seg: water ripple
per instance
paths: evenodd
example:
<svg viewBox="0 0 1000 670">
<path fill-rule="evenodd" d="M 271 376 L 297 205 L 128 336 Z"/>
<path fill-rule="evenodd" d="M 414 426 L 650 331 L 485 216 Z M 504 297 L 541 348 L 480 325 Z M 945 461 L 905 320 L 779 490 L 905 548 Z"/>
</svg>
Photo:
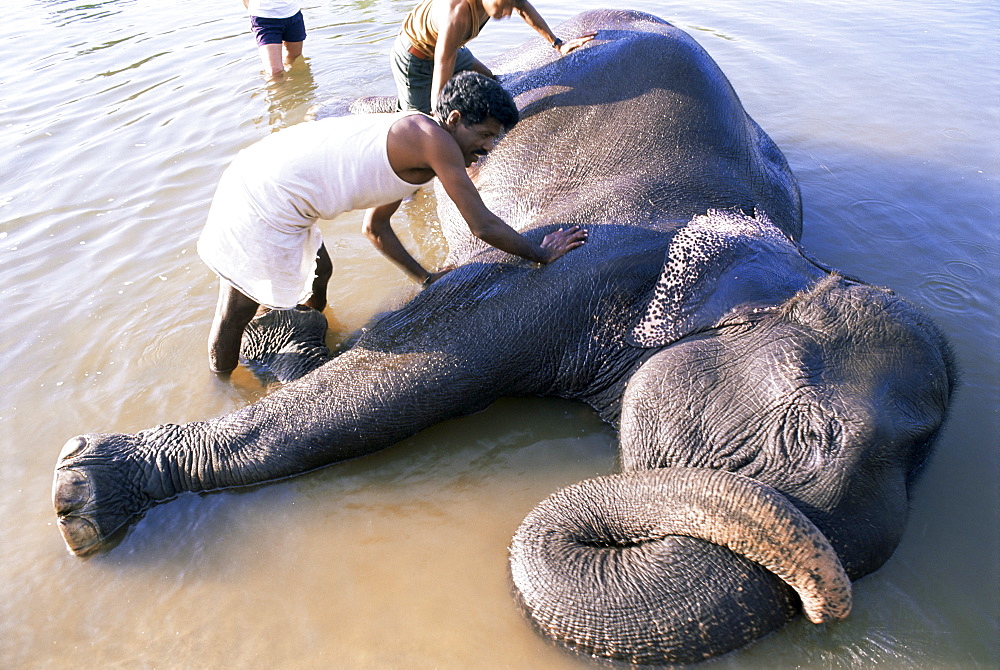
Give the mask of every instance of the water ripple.
<svg viewBox="0 0 1000 670">
<path fill-rule="evenodd" d="M 66 26 L 77 21 L 105 19 L 115 16 L 123 11 L 120 6 L 128 3 L 109 0 L 102 2 L 91 1 L 84 3 L 77 0 L 55 0 L 47 3 L 52 9 L 52 18 L 57 26 L 62 27 Z"/>
<path fill-rule="evenodd" d="M 892 241 L 915 240 L 921 237 L 929 225 L 927 220 L 912 210 L 900 204 L 877 199 L 862 199 L 852 203 L 848 208 L 855 216 L 850 219 L 856 221 L 865 234 L 877 239 Z"/>
<path fill-rule="evenodd" d="M 945 265 L 950 274 L 956 277 L 970 282 L 985 278 L 985 272 L 980 266 L 968 261 L 957 259 L 946 261 Z"/>
<path fill-rule="evenodd" d="M 973 293 L 967 288 L 965 280 L 947 273 L 927 273 L 916 288 L 924 301 L 949 312 L 958 313 L 966 311 L 974 299 Z"/>
</svg>

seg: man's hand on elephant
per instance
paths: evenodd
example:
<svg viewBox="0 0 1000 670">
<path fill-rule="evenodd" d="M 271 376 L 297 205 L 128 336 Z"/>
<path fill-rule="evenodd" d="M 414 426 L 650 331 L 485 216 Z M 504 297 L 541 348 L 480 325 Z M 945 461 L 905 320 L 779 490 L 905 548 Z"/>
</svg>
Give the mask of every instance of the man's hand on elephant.
<svg viewBox="0 0 1000 670">
<path fill-rule="evenodd" d="M 546 261 L 542 261 L 547 264 L 556 260 L 569 251 L 578 247 L 584 244 L 588 235 L 588 231 L 577 225 L 567 229 L 559 228 L 557 231 L 550 233 L 544 237 L 540 245 L 547 255 Z"/>
<path fill-rule="evenodd" d="M 597 33 L 593 32 L 567 41 L 560 42 L 555 48 L 562 55 L 567 55 L 594 39 Z"/>
<path fill-rule="evenodd" d="M 437 271 L 428 273 L 427 277 L 421 282 L 421 287 L 426 287 L 435 282 L 456 267 L 452 265 L 450 265 L 438 269 Z"/>
</svg>

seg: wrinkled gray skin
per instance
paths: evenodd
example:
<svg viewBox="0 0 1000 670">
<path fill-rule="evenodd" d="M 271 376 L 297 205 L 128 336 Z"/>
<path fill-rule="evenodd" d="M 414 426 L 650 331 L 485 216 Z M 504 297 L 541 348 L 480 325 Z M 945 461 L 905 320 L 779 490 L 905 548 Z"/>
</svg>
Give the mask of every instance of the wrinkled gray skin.
<svg viewBox="0 0 1000 670">
<path fill-rule="evenodd" d="M 953 384 L 949 351 L 934 325 L 893 292 L 832 273 L 801 252 L 799 190 L 779 150 L 745 112 L 722 72 L 689 36 L 652 16 L 602 10 L 583 14 L 560 30 L 567 35 L 599 31 L 594 43 L 561 60 L 536 40 L 493 64 L 523 110 L 523 120 L 474 171 L 488 206 L 535 241 L 558 226 L 580 224 L 591 231 L 586 245 L 541 268 L 479 243 L 442 195 L 441 217 L 456 269 L 397 311 L 380 316 L 335 358 L 323 347 L 323 325 L 305 311 L 257 322 L 244 343 L 244 356 L 267 375 L 288 380 L 315 369 L 251 406 L 212 421 L 160 426 L 135 434 L 86 435 L 69 440 L 56 467 L 54 502 L 67 546 L 80 556 L 107 548 L 149 507 L 186 491 L 209 491 L 276 480 L 383 449 L 435 423 L 481 410 L 503 395 L 542 395 L 581 400 L 620 429 L 621 473 L 559 491 L 528 516 L 511 545 L 511 573 L 525 611 L 543 632 L 587 654 L 650 663 L 687 663 L 735 649 L 780 627 L 802 607 L 814 622 L 842 618 L 850 608 L 850 582 L 884 564 L 905 528 L 910 484 L 944 418 Z"/>
</svg>

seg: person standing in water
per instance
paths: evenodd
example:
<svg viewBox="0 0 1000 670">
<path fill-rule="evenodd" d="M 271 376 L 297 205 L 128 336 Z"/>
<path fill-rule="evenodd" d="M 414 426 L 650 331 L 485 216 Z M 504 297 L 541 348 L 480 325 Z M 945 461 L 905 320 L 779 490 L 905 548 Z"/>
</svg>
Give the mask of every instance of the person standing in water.
<svg viewBox="0 0 1000 670">
<path fill-rule="evenodd" d="M 465 44 L 477 36 L 490 18 L 498 20 L 506 18 L 515 13 L 561 55 L 568 54 L 592 40 L 596 33 L 588 34 L 565 42 L 554 33 L 534 7 L 526 0 L 422 0 L 407 16 L 391 52 L 391 67 L 397 90 L 397 110 L 414 109 L 429 113 L 445 84 L 455 72 L 471 70 L 493 78 L 489 68 L 473 56 Z"/>
<path fill-rule="evenodd" d="M 258 47 L 258 53 L 266 75 L 272 78 L 282 76 L 301 55 L 306 34 L 305 24 L 298 0 L 242 0 L 250 15 L 251 30 L 255 37 Z"/>
<path fill-rule="evenodd" d="M 547 234 L 539 245 L 526 239 L 488 209 L 465 170 L 493 149 L 502 134 L 516 125 L 520 115 L 510 95 L 496 81 L 471 71 L 455 75 L 441 92 L 434 117 L 416 112 L 346 116 L 303 122 L 272 134 L 240 152 L 223 174 L 198 243 L 199 256 L 220 278 L 220 291 L 208 345 L 210 369 L 225 373 L 237 367 L 243 331 L 260 308 L 289 309 L 301 304 L 321 311 L 326 305 L 326 290 L 333 268 L 316 220 L 331 219 L 348 210 L 367 209 L 362 230 L 377 249 L 424 286 L 440 278 L 448 270 L 428 271 L 406 251 L 393 230 L 390 220 L 403 199 L 436 176 L 476 237 L 501 250 L 546 265 L 584 243 L 588 232 L 577 225 Z"/>
</svg>

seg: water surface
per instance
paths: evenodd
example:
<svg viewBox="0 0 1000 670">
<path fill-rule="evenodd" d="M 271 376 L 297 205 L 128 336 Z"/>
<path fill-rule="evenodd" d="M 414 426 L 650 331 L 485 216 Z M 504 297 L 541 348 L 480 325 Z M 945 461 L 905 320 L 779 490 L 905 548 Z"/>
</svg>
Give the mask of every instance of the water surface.
<svg viewBox="0 0 1000 670">
<path fill-rule="evenodd" d="M 248 373 L 224 384 L 205 371 L 205 340 L 218 284 L 194 250 L 219 175 L 239 149 L 302 118 L 316 101 L 392 91 L 387 52 L 411 0 L 359 0 L 307 5 L 306 56 L 282 83 L 265 83 L 238 2 L 31 0 L 4 8 L 8 37 L 0 43 L 0 370 L 0 667 L 101 667 L 586 668 L 594 664 L 551 646 L 534 633 L 513 605 L 506 566 L 508 541 L 534 504 L 561 486 L 615 470 L 615 433 L 584 406 L 558 400 L 506 399 L 478 415 L 437 426 L 383 453 L 276 485 L 206 496 L 188 495 L 151 511 L 116 550 L 86 562 L 67 555 L 49 502 L 52 469 L 63 441 L 78 432 L 130 432 L 161 423 L 204 419 L 234 410 L 265 393 Z M 854 611 L 846 622 L 820 628 L 799 620 L 762 642 L 709 665 L 738 668 L 995 668 L 998 632 L 998 332 L 998 66 L 1000 13 L 995 2 L 814 1 L 676 3 L 659 0 L 634 5 L 684 27 L 720 62 L 750 112 L 783 149 L 802 185 L 806 248 L 831 266 L 893 289 L 926 308 L 951 338 L 965 374 L 950 423 L 914 496 L 912 515 L 900 547 L 885 567 L 856 584 Z M 361 238 L 359 215 L 348 214 L 322 227 L 336 265 L 328 317 L 340 333 L 412 295 L 415 286 Z M 399 224 L 404 242 L 428 265 L 444 256 L 431 198 L 424 193 L 407 205 Z M 534 36 L 517 19 L 490 25 L 472 47 L 485 60 Z M 553 25 L 602 2 L 534 2 Z"/>
</svg>

